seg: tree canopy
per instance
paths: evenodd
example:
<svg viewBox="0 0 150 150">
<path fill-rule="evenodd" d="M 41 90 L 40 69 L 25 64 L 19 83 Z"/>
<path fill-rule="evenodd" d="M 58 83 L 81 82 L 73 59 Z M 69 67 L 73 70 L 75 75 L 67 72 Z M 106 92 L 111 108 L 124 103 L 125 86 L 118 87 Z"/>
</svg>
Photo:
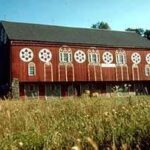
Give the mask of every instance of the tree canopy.
<svg viewBox="0 0 150 150">
<path fill-rule="evenodd" d="M 142 28 L 127 28 L 126 31 L 131 31 L 135 32 L 140 35 L 143 36 L 144 36 L 144 29 Z"/>
<path fill-rule="evenodd" d="M 150 40 L 150 30 L 145 30 L 144 35 L 144 37 Z"/>
<path fill-rule="evenodd" d="M 128 28 L 124 30 L 127 31 L 131 31 L 135 32 L 141 36 L 147 38 L 149 41 L 150 39 L 150 30 L 146 29 L 145 31 L 143 28 Z M 106 22 L 100 21 L 102 22 L 98 22 L 92 25 L 91 28 L 98 29 L 112 30 L 111 29 L 111 28 L 107 22 Z"/>
<path fill-rule="evenodd" d="M 101 21 L 103 22 L 97 22 L 97 23 L 92 25 L 91 28 L 98 29 L 104 29 L 108 30 L 111 29 L 108 23 Z"/>
<path fill-rule="evenodd" d="M 143 28 L 127 28 L 126 31 L 131 31 L 135 32 L 140 35 L 148 39 L 149 41 L 150 39 L 150 30 L 146 29 L 145 31 Z"/>
</svg>

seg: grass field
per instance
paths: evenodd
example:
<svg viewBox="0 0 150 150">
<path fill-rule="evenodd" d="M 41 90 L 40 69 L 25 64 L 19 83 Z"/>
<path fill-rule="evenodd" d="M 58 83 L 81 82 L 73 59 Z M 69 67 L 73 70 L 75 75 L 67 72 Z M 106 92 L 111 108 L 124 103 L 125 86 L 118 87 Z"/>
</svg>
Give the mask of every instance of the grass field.
<svg viewBox="0 0 150 150">
<path fill-rule="evenodd" d="M 102 149 L 122 150 L 135 149 L 139 150 L 141 149 L 145 150 L 150 148 L 150 97 L 128 97 L 124 98 L 78 98 L 72 99 L 66 98 L 59 100 L 46 101 L 42 100 L 36 101 L 0 101 L 0 150 L 69 150 L 95 150 Z"/>
</svg>

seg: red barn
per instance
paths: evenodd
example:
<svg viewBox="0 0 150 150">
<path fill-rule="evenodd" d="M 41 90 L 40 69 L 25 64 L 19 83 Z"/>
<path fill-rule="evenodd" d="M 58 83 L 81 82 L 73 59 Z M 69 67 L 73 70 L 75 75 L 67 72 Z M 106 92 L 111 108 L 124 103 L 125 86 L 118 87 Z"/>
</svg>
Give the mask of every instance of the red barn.
<svg viewBox="0 0 150 150">
<path fill-rule="evenodd" d="M 62 27 L 56 26 L 34 24 L 20 23 L 2 21 L 0 24 L 0 66 L 1 70 L 0 79 L 0 83 L 1 87 L 8 84 L 15 99 L 21 97 L 26 99 L 31 98 L 50 98 L 53 96 L 81 96 L 87 89 L 91 94 L 96 92 L 100 95 L 104 95 L 106 94 L 111 95 L 117 92 L 124 92 L 129 94 L 133 93 L 142 94 L 150 94 L 150 41 L 133 32 L 124 32 L 108 30 L 87 29 L 81 28 Z"/>
</svg>

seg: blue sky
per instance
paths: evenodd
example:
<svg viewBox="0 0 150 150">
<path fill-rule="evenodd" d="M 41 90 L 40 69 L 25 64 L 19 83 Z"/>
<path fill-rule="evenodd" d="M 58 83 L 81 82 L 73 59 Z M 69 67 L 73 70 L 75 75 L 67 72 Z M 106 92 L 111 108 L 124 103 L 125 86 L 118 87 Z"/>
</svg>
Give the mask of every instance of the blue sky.
<svg viewBox="0 0 150 150">
<path fill-rule="evenodd" d="M 99 21 L 103 21 L 109 24 L 113 30 L 124 30 L 129 27 L 134 28 L 138 28 L 140 27 L 146 29 L 150 29 L 150 0 L 93 0 L 0 0 L 0 20 L 4 20 L 21 22 L 34 23 L 47 24 L 64 26 L 79 27 L 84 27 L 89 28 L 93 24 Z"/>
</svg>

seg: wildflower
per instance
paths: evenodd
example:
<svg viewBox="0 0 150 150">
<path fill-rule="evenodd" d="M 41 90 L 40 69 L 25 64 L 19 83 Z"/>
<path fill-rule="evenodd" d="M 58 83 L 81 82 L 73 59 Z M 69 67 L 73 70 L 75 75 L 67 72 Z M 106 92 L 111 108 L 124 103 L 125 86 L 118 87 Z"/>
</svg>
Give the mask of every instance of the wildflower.
<svg viewBox="0 0 150 150">
<path fill-rule="evenodd" d="M 127 87 L 127 84 L 124 84 L 124 87 Z"/>
<path fill-rule="evenodd" d="M 89 118 L 90 116 L 89 115 L 85 115 L 85 118 Z"/>
<path fill-rule="evenodd" d="M 132 106 L 132 108 L 136 108 L 136 106 Z"/>
<path fill-rule="evenodd" d="M 21 142 L 19 142 L 19 146 L 22 147 L 23 145 L 23 143 Z"/>
<path fill-rule="evenodd" d="M 78 141 L 80 144 L 81 140 L 82 139 L 77 139 L 77 143 Z"/>
<path fill-rule="evenodd" d="M 90 91 L 89 90 L 85 90 L 85 94 L 90 94 Z"/>
<path fill-rule="evenodd" d="M 130 110 L 126 109 L 126 113 L 130 112 L 128 111 Z"/>
<path fill-rule="evenodd" d="M 143 103 L 138 104 L 142 107 L 144 106 Z"/>
<path fill-rule="evenodd" d="M 112 111 L 114 114 L 118 114 L 117 113 L 115 109 L 112 109 Z"/>
<path fill-rule="evenodd" d="M 110 114 L 108 112 L 104 112 L 104 115 L 107 116 Z"/>
<path fill-rule="evenodd" d="M 78 131 L 80 132 L 78 133 L 82 135 L 82 131 Z"/>
<path fill-rule="evenodd" d="M 70 149 L 73 150 L 79 150 L 81 149 L 77 146 L 74 146 Z"/>
<path fill-rule="evenodd" d="M 122 109 L 125 110 L 125 107 L 123 105 Z"/>
</svg>

